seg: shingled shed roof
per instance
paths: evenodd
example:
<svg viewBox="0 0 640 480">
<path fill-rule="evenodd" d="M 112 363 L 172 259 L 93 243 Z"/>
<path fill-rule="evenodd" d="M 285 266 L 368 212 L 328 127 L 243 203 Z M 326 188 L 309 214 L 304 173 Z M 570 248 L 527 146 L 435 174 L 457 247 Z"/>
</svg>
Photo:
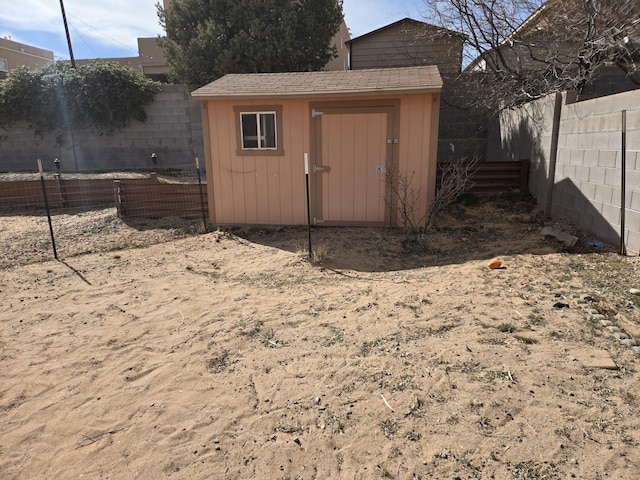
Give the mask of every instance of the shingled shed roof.
<svg viewBox="0 0 640 480">
<path fill-rule="evenodd" d="M 237 99 L 295 97 L 361 96 L 366 95 L 412 93 L 428 93 L 440 91 L 442 87 L 442 81 L 437 66 L 338 71 L 243 74 L 229 74 L 192 92 L 192 96 L 200 100 L 219 99 Z"/>
</svg>

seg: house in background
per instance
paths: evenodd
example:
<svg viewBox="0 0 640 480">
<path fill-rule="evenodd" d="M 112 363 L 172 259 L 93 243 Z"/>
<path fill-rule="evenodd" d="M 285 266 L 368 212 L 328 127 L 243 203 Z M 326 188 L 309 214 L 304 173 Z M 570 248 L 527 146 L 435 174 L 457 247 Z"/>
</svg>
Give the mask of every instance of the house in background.
<svg viewBox="0 0 640 480">
<path fill-rule="evenodd" d="M 157 37 L 140 37 L 137 39 L 139 56 L 131 57 L 118 57 L 95 59 L 76 59 L 76 65 L 83 65 L 95 62 L 98 60 L 102 61 L 115 62 L 142 72 L 147 77 L 160 82 L 167 82 L 167 75 L 170 69 L 164 59 L 163 52 L 157 40 Z"/>
<path fill-rule="evenodd" d="M 54 62 L 54 53 L 51 51 L 35 47 L 14 41 L 9 38 L 0 38 L 0 79 L 6 78 L 10 71 L 18 67 L 24 66 L 30 69 L 35 69 L 43 67 Z"/>
<path fill-rule="evenodd" d="M 350 69 L 362 69 L 404 67 L 413 66 L 437 65 L 443 79 L 449 78 L 459 74 L 461 70 L 464 36 L 456 32 L 408 18 L 405 18 L 355 38 L 347 42 L 349 49 Z"/>
<path fill-rule="evenodd" d="M 495 48 L 485 52 L 474 60 L 465 68 L 465 72 L 488 73 L 492 71 L 490 65 L 500 65 L 503 58 L 512 68 L 524 71 L 544 70 L 549 67 L 546 58 L 557 59 L 559 64 L 564 68 L 571 64 L 577 70 L 577 61 L 583 49 L 597 51 L 598 61 L 602 62 L 597 68 L 594 75 L 584 86 L 580 96 L 580 100 L 632 90 L 640 88 L 640 70 L 627 72 L 624 67 L 616 64 L 615 57 L 625 50 L 625 56 L 637 66 L 640 62 L 640 3 L 636 1 L 622 2 L 613 9 L 611 5 L 602 4 L 603 11 L 594 20 L 593 28 L 603 29 L 604 34 L 601 38 L 595 38 L 592 44 L 588 45 L 588 18 L 581 0 L 548 0 L 535 11 L 504 40 Z M 576 22 L 573 17 L 581 18 L 584 24 Z"/>
<path fill-rule="evenodd" d="M 468 92 L 453 81 L 459 77 L 462 68 L 463 46 L 466 38 L 463 34 L 415 20 L 410 18 L 405 18 L 355 38 L 348 42 L 350 57 L 350 68 L 354 70 L 365 68 L 389 68 L 415 66 L 437 65 L 443 80 L 442 100 L 440 107 L 438 154 L 439 162 L 462 158 L 484 157 L 486 149 L 485 119 L 472 114 L 466 106 L 468 102 Z"/>
<path fill-rule="evenodd" d="M 305 156 L 308 160 L 312 223 L 316 225 L 356 225 L 389 226 L 402 225 L 391 188 L 400 176 L 413 172 L 411 187 L 417 195 L 415 207 L 416 219 L 424 214 L 435 192 L 436 158 L 440 96 L 442 82 L 436 66 L 338 71 L 227 75 L 192 92 L 192 97 L 201 101 L 205 150 L 210 222 L 219 224 L 304 225 L 307 221 L 305 182 Z"/>
</svg>

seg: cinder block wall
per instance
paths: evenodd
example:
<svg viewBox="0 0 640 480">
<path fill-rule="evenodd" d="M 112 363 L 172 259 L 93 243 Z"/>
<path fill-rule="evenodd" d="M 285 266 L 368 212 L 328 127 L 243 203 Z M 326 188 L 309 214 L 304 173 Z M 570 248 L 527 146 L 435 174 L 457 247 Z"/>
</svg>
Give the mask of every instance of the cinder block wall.
<svg viewBox="0 0 640 480">
<path fill-rule="evenodd" d="M 500 123 L 500 146 L 491 145 L 494 152 L 499 150 L 504 159 L 531 158 L 530 190 L 543 208 L 549 199 L 549 213 L 554 217 L 566 219 L 593 235 L 594 239 L 619 246 L 621 232 L 623 152 L 622 147 L 622 111 L 626 109 L 626 184 L 624 200 L 625 206 L 625 240 L 627 251 L 637 255 L 640 251 L 640 90 L 623 93 L 575 103 L 566 102 L 572 96 L 564 93 L 560 104 L 555 169 L 553 173 L 553 119 L 555 96 L 547 97 L 502 115 Z M 549 176 L 553 174 L 553 188 L 549 194 L 547 187 Z"/>
<path fill-rule="evenodd" d="M 636 90 L 562 106 L 559 132 L 552 214 L 572 221 L 603 241 L 618 245 L 620 241 L 623 159 L 622 140 L 622 111 L 626 109 L 626 138 L 625 239 L 627 249 L 636 254 L 640 251 L 640 90 Z"/>
<path fill-rule="evenodd" d="M 553 121 L 555 101 L 555 95 L 550 95 L 546 97 L 513 110 L 504 110 L 500 116 L 498 130 L 491 129 L 487 157 L 502 161 L 516 161 L 524 159 L 530 159 L 529 190 L 543 209 L 549 185 L 548 179 L 551 157 Z"/>
<path fill-rule="evenodd" d="M 76 162 L 69 137 L 64 138 L 63 146 L 56 145 L 54 136 L 48 135 L 42 139 L 38 138 L 22 123 L 6 131 L 0 131 L 0 171 L 33 171 L 37 169 L 37 158 L 41 158 L 46 170 L 54 169 L 54 159 L 59 157 L 63 170 L 71 171 L 129 169 L 143 169 L 152 167 L 151 154 L 157 154 L 159 168 L 194 168 L 196 155 L 203 161 L 202 127 L 199 102 L 192 100 L 186 85 L 164 85 L 152 104 L 146 107 L 147 121 L 143 123 L 133 120 L 127 129 L 116 132 L 111 136 L 99 135 L 85 129 L 75 130 Z"/>
</svg>

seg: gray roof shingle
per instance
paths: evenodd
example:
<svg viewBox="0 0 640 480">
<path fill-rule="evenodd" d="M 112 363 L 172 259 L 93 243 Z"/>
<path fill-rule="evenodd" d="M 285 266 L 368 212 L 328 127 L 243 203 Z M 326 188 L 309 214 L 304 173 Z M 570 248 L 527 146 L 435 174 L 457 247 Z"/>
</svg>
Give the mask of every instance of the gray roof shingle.
<svg viewBox="0 0 640 480">
<path fill-rule="evenodd" d="M 236 74 L 228 74 L 209 84 L 192 91 L 192 96 L 201 100 L 216 99 L 267 98 L 288 97 L 353 96 L 399 93 L 424 93 L 441 91 L 442 82 L 437 66 L 421 66 L 416 67 L 337 71 Z"/>
</svg>

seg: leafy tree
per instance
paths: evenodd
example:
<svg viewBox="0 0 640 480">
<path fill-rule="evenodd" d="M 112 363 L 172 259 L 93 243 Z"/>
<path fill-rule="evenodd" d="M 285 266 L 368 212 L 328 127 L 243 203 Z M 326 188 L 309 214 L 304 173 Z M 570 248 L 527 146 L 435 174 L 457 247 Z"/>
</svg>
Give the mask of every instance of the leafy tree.
<svg viewBox="0 0 640 480">
<path fill-rule="evenodd" d="M 137 71 L 114 62 L 97 62 L 84 65 L 74 69 L 68 62 L 57 62 L 37 70 L 29 70 L 25 68 L 14 69 L 4 82 L 0 82 L 0 126 L 7 127 L 16 122 L 25 121 L 38 137 L 48 133 L 55 134 L 59 144 L 70 127 L 92 129 L 102 134 L 110 134 L 129 125 L 131 118 L 141 121 L 146 121 L 144 106 L 152 102 L 155 95 L 160 89 L 160 85 L 148 79 Z"/>
<path fill-rule="evenodd" d="M 201 86 L 228 73 L 241 73 L 321 70 L 328 61 L 336 56 L 336 47 L 330 44 L 343 19 L 342 0 L 173 0 L 166 9 L 157 4 L 160 21 L 166 32 L 166 37 L 160 38 L 166 61 L 172 67 L 171 78 L 176 81 L 196 86 Z"/>
<path fill-rule="evenodd" d="M 445 27 L 466 34 L 466 64 L 470 65 L 462 79 L 476 106 L 495 111 L 523 103 L 549 93 L 570 90 L 581 91 L 595 79 L 603 66 L 616 66 L 631 82 L 640 83 L 640 5 L 637 0 L 493 0 L 424 0 L 428 9 L 427 18 Z M 472 71 L 486 73 L 473 76 Z"/>
</svg>

